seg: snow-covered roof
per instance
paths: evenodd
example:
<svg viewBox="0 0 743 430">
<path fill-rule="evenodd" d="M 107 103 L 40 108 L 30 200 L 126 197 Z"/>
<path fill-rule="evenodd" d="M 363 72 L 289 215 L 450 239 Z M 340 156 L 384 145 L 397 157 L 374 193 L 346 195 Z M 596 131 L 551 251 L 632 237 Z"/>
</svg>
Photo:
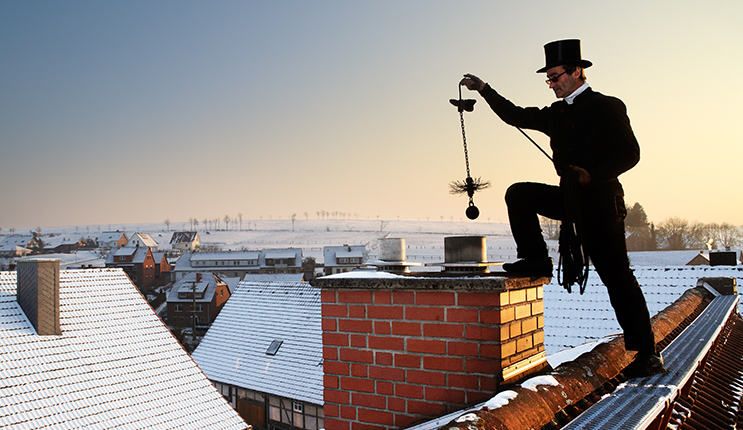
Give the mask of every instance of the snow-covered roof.
<svg viewBox="0 0 743 430">
<path fill-rule="evenodd" d="M 233 260 L 258 260 L 260 256 L 260 251 L 233 251 L 231 252 L 207 252 L 185 253 L 183 254 L 184 258 L 188 254 L 188 259 L 191 261 L 210 261 Z"/>
<path fill-rule="evenodd" d="M 605 337 L 622 333 L 609 300 L 607 291 L 595 271 L 591 268 L 585 294 L 581 295 L 573 287 L 573 294 L 568 293 L 558 284 L 556 274 L 552 279 L 551 283 L 544 285 L 545 349 L 548 356 L 565 349 L 575 347 L 587 342 L 598 340 Z M 738 284 L 743 283 L 743 266 L 682 266 L 651 267 L 633 266 L 634 272 L 643 291 L 650 315 L 655 315 L 679 298 L 687 289 L 696 287 L 699 278 L 723 277 L 732 277 L 737 279 Z"/>
<path fill-rule="evenodd" d="M 320 290 L 305 282 L 289 283 L 254 282 L 243 281 L 228 301 L 192 356 L 210 380 L 317 405 L 323 405 L 322 335 Z M 283 342 L 274 356 L 266 353 L 273 341 Z"/>
<path fill-rule="evenodd" d="M 366 259 L 367 249 L 365 245 L 344 245 L 342 246 L 325 246 L 323 251 L 324 253 L 324 265 L 328 267 L 337 265 L 337 258 L 359 258 Z"/>
<path fill-rule="evenodd" d="M 16 301 L 16 272 L 0 272 L 0 424 L 1 428 L 68 429 L 85 428 L 170 429 L 245 429 L 246 425 L 212 385 L 164 325 L 123 271 L 116 268 L 60 271 L 60 309 L 61 335 L 39 336 Z"/>
<path fill-rule="evenodd" d="M 183 243 L 190 243 L 196 240 L 199 234 L 195 231 L 183 231 L 179 232 L 174 232 L 171 238 L 170 243 L 171 245 Z"/>
<path fill-rule="evenodd" d="M 185 298 L 179 298 L 179 293 L 186 293 L 191 294 L 194 290 L 194 285 L 196 293 L 203 293 L 203 298 L 197 298 L 195 302 L 211 302 L 216 291 L 217 281 L 218 277 L 208 272 L 201 272 L 197 273 L 189 273 L 174 283 L 168 294 L 167 302 L 190 302 L 194 300 L 193 297 Z M 198 275 L 200 275 L 200 280 L 197 281 Z"/>
<path fill-rule="evenodd" d="M 157 248 L 159 244 L 147 233 L 135 233 L 128 241 L 126 245 L 130 247 L 139 245 L 140 246 L 152 247 Z"/>
<path fill-rule="evenodd" d="M 33 235 L 29 235 L 25 236 L 8 236 L 4 238 L 0 242 L 0 246 L 4 247 L 7 246 L 20 246 L 24 247 L 28 246 L 31 241 L 33 241 L 34 237 Z"/>
<path fill-rule="evenodd" d="M 99 235 L 98 240 L 99 243 L 103 243 L 114 242 L 118 241 L 122 237 L 127 238 L 125 233 L 120 231 L 116 231 L 112 232 L 103 232 Z"/>
<path fill-rule="evenodd" d="M 287 259 L 296 258 L 301 256 L 302 250 L 298 248 L 294 249 L 276 249 L 266 250 L 264 258 L 269 259 Z"/>
</svg>

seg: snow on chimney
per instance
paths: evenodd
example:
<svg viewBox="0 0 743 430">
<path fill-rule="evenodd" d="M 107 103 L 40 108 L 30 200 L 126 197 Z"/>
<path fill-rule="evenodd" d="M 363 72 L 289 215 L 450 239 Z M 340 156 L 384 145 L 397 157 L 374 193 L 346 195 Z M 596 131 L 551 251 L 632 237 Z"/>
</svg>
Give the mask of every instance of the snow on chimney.
<svg viewBox="0 0 743 430">
<path fill-rule="evenodd" d="M 36 330 L 39 335 L 61 335 L 60 318 L 60 259 L 39 259 L 37 260 L 19 260 L 17 267 L 17 300 L 24 313 Z"/>
<path fill-rule="evenodd" d="M 370 271 L 366 277 L 327 277 L 314 279 L 311 284 L 322 289 L 324 396 L 325 427 L 336 429 L 394 429 L 405 428 L 419 421 L 431 419 L 490 398 L 505 384 L 517 382 L 547 366 L 544 350 L 543 285 L 549 279 L 506 277 L 486 272 L 479 249 L 461 254 L 469 256 L 465 266 L 471 270 L 474 262 L 475 272 L 469 276 L 463 271 L 452 277 L 445 266 L 440 273 L 413 273 L 405 276 L 389 277 Z M 448 264 L 455 265 L 463 262 L 451 260 Z M 474 242 L 485 244 L 478 236 Z"/>
</svg>

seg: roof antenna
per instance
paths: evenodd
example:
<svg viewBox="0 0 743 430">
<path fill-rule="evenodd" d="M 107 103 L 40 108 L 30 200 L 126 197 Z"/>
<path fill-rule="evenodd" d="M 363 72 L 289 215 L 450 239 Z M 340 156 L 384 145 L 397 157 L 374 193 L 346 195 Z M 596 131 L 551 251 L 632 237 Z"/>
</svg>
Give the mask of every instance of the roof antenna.
<svg viewBox="0 0 743 430">
<path fill-rule="evenodd" d="M 467 177 L 464 182 L 458 181 L 454 181 L 450 183 L 450 194 L 467 194 L 469 198 L 469 205 L 465 212 L 468 219 L 473 220 L 479 217 L 479 209 L 474 205 L 473 198 L 474 192 L 480 190 L 490 187 L 490 181 L 483 181 L 479 178 L 472 178 L 470 172 L 469 162 L 463 113 L 464 111 L 473 112 L 476 100 L 472 99 L 462 99 L 461 85 L 458 86 L 459 94 L 459 99 L 450 99 L 450 103 L 458 108 L 460 119 L 463 141 Z"/>
</svg>

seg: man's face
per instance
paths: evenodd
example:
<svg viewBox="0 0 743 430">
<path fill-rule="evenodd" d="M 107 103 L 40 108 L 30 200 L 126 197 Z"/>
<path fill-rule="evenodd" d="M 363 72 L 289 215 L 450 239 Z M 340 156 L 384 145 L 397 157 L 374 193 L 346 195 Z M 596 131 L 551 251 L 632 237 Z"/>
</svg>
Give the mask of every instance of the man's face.
<svg viewBox="0 0 743 430">
<path fill-rule="evenodd" d="M 557 79 L 557 82 L 550 82 L 549 88 L 553 90 L 557 98 L 565 98 L 571 94 L 580 87 L 584 83 L 579 78 L 583 69 L 578 68 L 571 74 L 565 73 L 565 68 L 561 64 L 560 66 L 556 66 L 547 70 L 547 78 Z"/>
</svg>

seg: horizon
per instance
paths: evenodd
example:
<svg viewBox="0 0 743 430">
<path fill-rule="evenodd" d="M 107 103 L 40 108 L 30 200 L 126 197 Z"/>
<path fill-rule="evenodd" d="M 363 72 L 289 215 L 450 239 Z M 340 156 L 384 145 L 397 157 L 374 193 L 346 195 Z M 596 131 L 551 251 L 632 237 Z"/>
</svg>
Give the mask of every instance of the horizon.
<svg viewBox="0 0 743 430">
<path fill-rule="evenodd" d="M 594 63 L 586 73 L 593 90 L 622 99 L 642 150 L 640 164 L 621 176 L 628 206 L 639 201 L 655 224 L 672 217 L 707 223 L 743 224 L 743 209 L 736 170 L 723 163 L 743 158 L 737 125 L 743 82 L 735 75 L 743 66 L 739 43 L 743 38 L 743 2 L 711 0 L 702 7 L 665 0 L 650 3 L 639 0 L 587 6 L 576 0 L 561 1 L 558 15 L 553 1 L 498 3 L 476 0 L 465 5 L 443 1 L 379 2 L 296 1 L 184 3 L 173 0 L 113 2 L 42 0 L 38 2 L 0 2 L 0 95 L 0 200 L 6 202 L 0 216 L 1 229 L 106 224 L 113 219 L 142 223 L 178 217 L 204 219 L 215 213 L 254 219 L 305 213 L 298 208 L 329 208 L 381 219 L 463 219 L 468 198 L 449 194 L 449 184 L 467 177 L 458 111 L 447 100 L 456 98 L 462 74 L 475 73 L 517 105 L 543 107 L 556 100 L 536 70 L 544 65 L 543 45 L 556 39 L 581 38 L 582 56 Z M 478 94 L 462 89 L 462 97 L 477 99 L 474 112 L 464 115 L 471 175 L 492 183 L 491 189 L 474 194 L 481 221 L 508 223 L 503 195 L 510 184 L 523 181 L 557 183 L 553 165 L 513 128 L 502 123 Z M 526 130 L 545 150 L 550 146 L 547 136 Z"/>
</svg>

